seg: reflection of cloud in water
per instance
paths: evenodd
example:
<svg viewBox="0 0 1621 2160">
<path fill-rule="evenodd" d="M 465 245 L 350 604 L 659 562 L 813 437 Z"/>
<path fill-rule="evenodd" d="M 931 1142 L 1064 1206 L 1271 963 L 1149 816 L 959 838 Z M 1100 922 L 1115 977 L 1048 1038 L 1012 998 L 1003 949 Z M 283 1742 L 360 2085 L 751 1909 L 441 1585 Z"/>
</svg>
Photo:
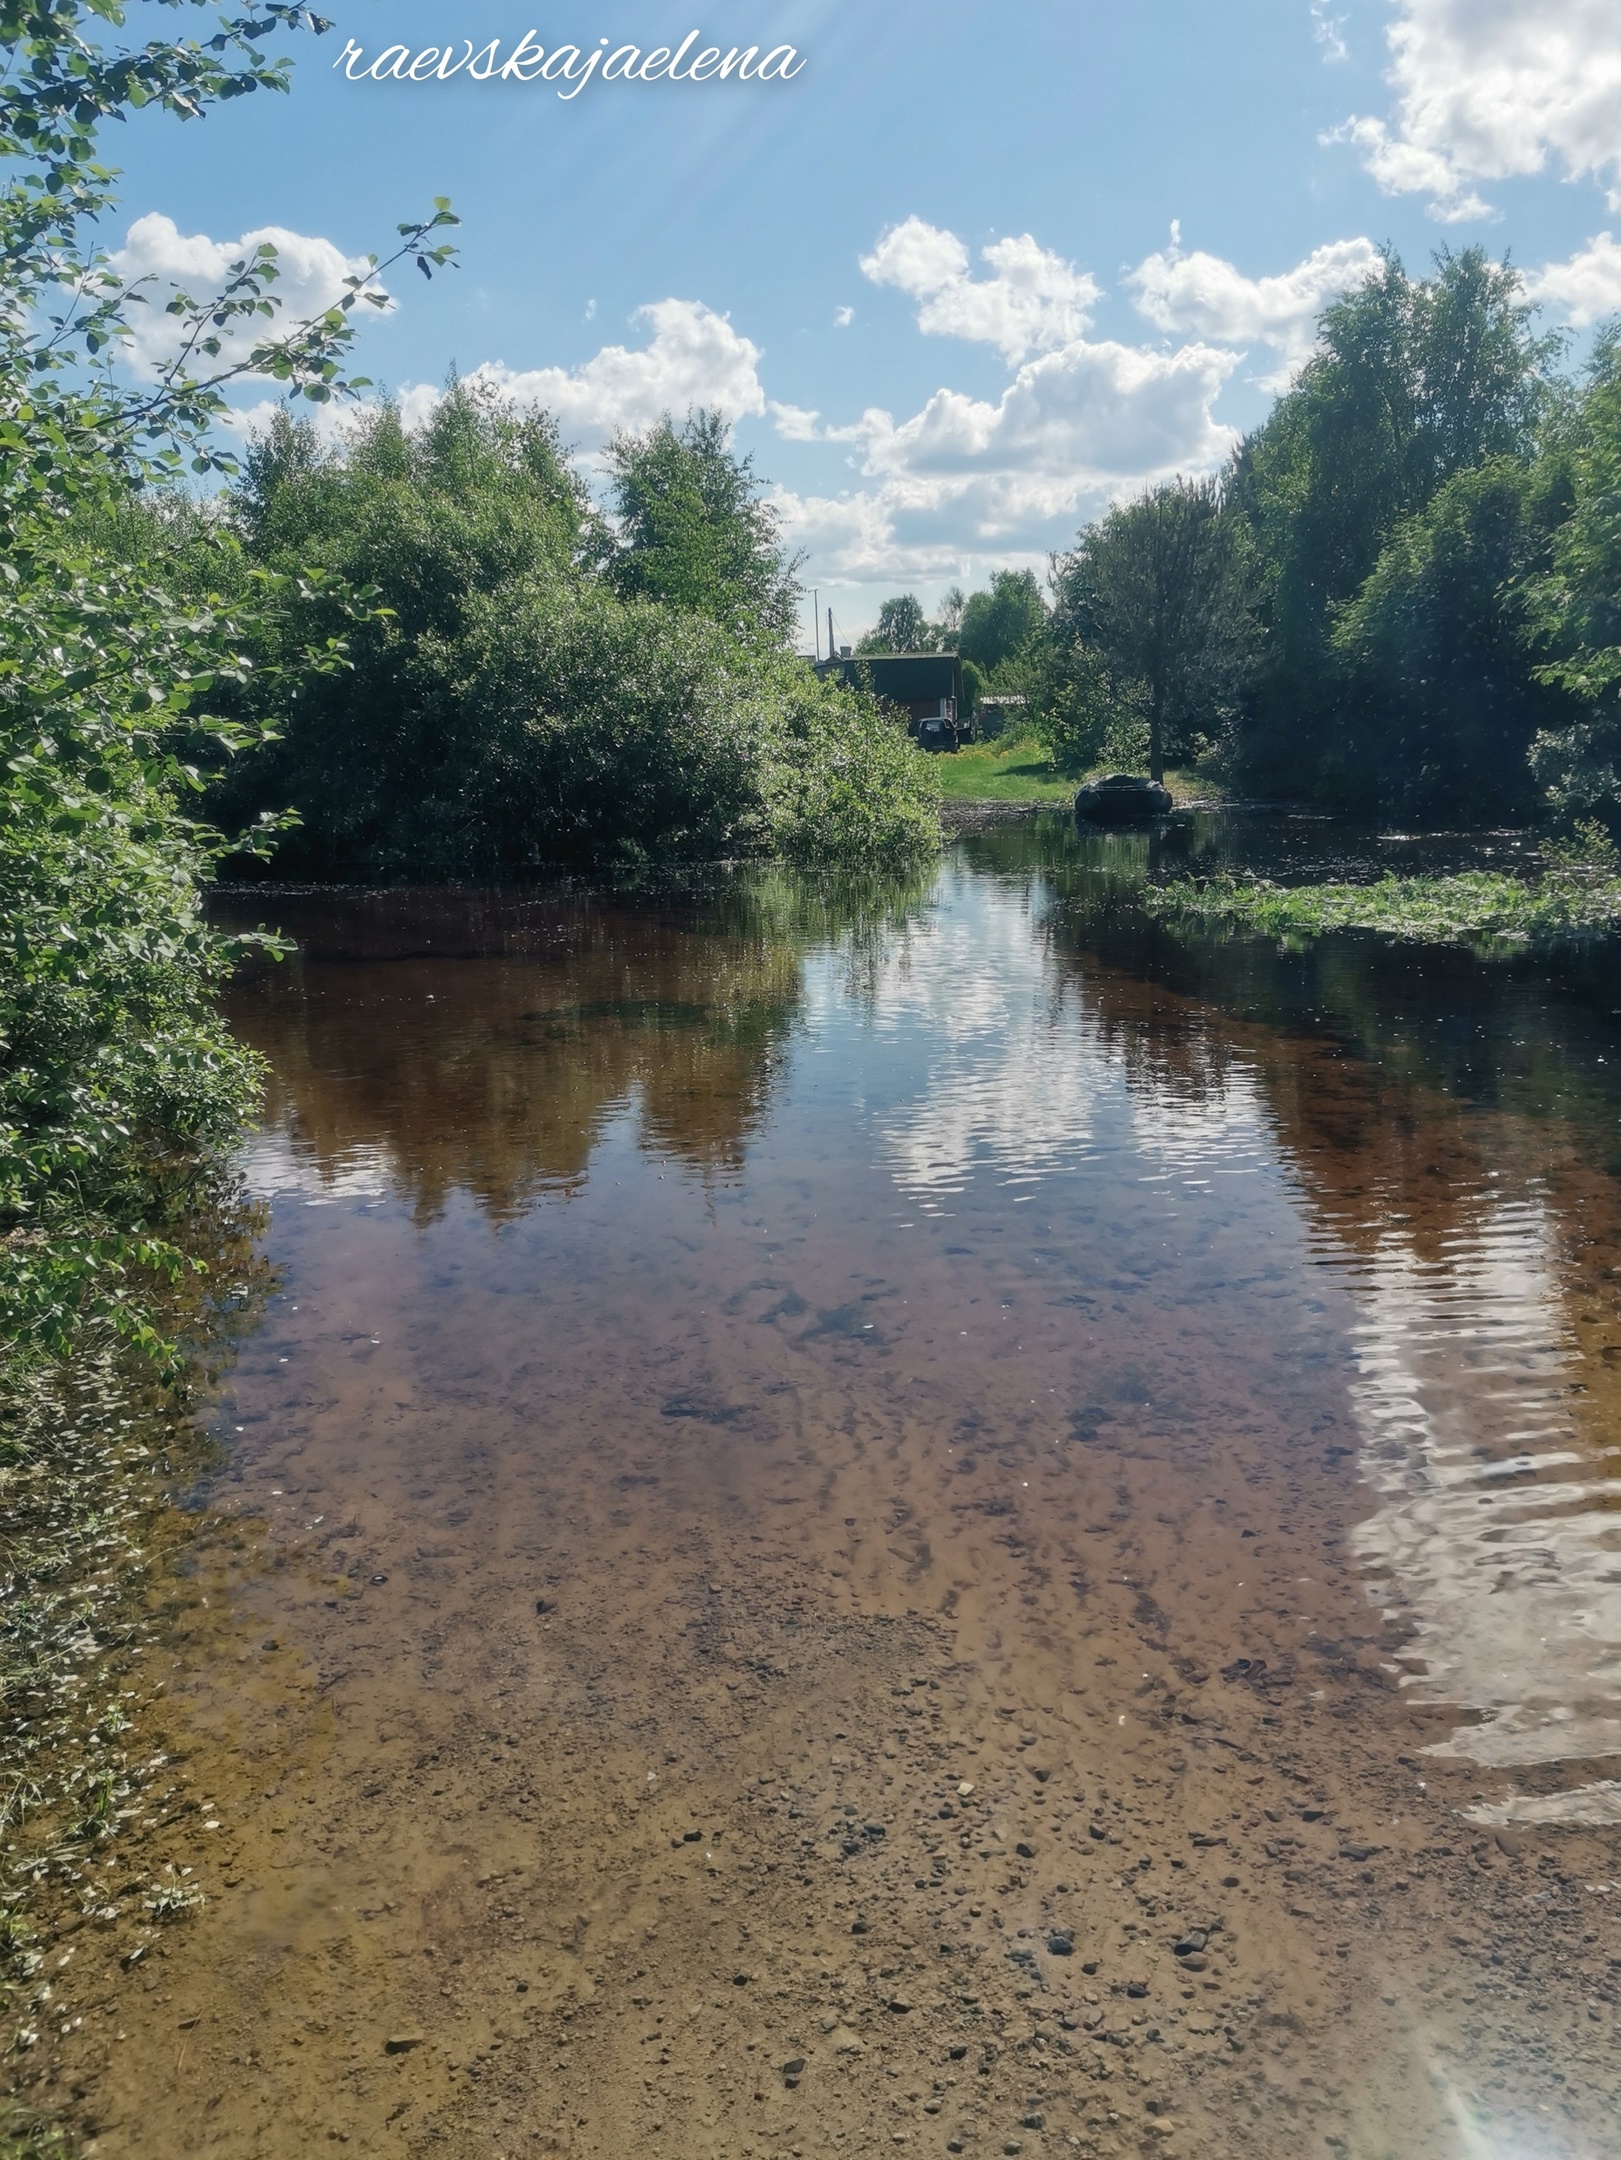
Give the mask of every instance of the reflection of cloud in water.
<svg viewBox="0 0 1621 2160">
<path fill-rule="evenodd" d="M 1407 1653 L 1415 1696 L 1469 1717 L 1438 1751 L 1502 1768 L 1621 1752 L 1621 1514 L 1612 1513 L 1607 1464 L 1578 1434 L 1569 1393 L 1573 1354 L 1543 1196 L 1512 1197 L 1490 1186 L 1455 1195 L 1451 1228 L 1428 1259 L 1384 1192 L 1370 1189 L 1355 1216 L 1380 1239 L 1369 1257 L 1319 1230 L 1316 1250 L 1345 1280 L 1358 1309 L 1352 1391 L 1378 1511 L 1355 1535 L 1392 1614 L 1413 1630 Z M 1258 1074 L 1245 1058 L 1215 1059 L 1196 1026 L 1179 1037 L 1181 1067 L 1144 1054 L 1143 1030 L 1108 1019 L 1082 975 L 1058 981 L 1016 902 L 976 895 L 892 948 L 874 989 L 879 1032 L 911 1024 L 928 1054 L 904 1101 L 878 1119 L 885 1164 L 901 1189 L 927 1205 L 984 1177 L 1004 1186 L 1030 1185 L 1106 1155 L 1149 1183 L 1192 1192 L 1281 1168 L 1277 1124 Z M 1578 1793 L 1566 1802 L 1573 1816 L 1596 1804 Z"/>
<path fill-rule="evenodd" d="M 977 1170 L 986 1170 L 1004 1185 L 1031 1183 L 1089 1153 L 1100 1091 L 1124 1089 L 1119 1060 L 1107 1052 L 1077 1006 L 1062 1024 L 1052 972 L 1023 908 L 1001 895 L 985 900 L 977 908 L 941 917 L 893 944 L 875 984 L 879 1032 L 918 1031 L 929 1046 L 925 1085 L 878 1120 L 888 1169 L 904 1191 L 925 1199 L 961 1192 Z"/>
<path fill-rule="evenodd" d="M 1531 1826 L 1574 1822 L 1589 1826 L 1621 1826 L 1621 1781 L 1603 1780 L 1581 1788 L 1541 1796 L 1516 1794 L 1499 1803 L 1481 1803 L 1461 1810 L 1465 1818 L 1488 1827 Z"/>
<path fill-rule="evenodd" d="M 1412 1685 L 1422 1699 L 1480 1713 L 1434 1752 L 1503 1767 L 1621 1752 L 1621 1519 L 1608 1510 L 1615 1489 L 1580 1442 L 1568 1394 L 1573 1352 L 1552 1263 L 1550 1225 L 1541 1200 L 1486 1196 L 1460 1218 L 1437 1261 L 1420 1260 L 1395 1233 L 1369 1258 L 1348 1263 L 1335 1252 L 1360 1309 L 1353 1396 L 1365 1439 L 1364 1469 L 1382 1504 L 1356 1535 L 1361 1554 L 1379 1573 L 1391 1612 L 1412 1624 Z"/>
<path fill-rule="evenodd" d="M 301 1145 L 283 1129 L 269 1129 L 258 1134 L 242 1157 L 242 1168 L 249 1190 L 257 1198 L 302 1197 L 307 1206 L 320 1206 L 358 1199 L 380 1199 L 389 1193 L 394 1181 L 394 1168 L 389 1150 L 380 1145 L 358 1145 L 321 1155 L 310 1145 Z"/>
<path fill-rule="evenodd" d="M 920 1197 L 962 1192 L 977 1167 L 990 1171 L 1004 1185 L 1034 1184 L 1050 1173 L 1084 1158 L 1089 1151 L 1099 1087 L 1108 1077 L 1082 1056 L 1074 1034 L 1058 1038 L 1050 1034 L 1026 1039 L 1017 1034 L 982 1061 L 952 1059 L 932 1077 L 928 1094 L 887 1117 L 882 1130 L 890 1169 L 901 1188 Z"/>
<path fill-rule="evenodd" d="M 1084 976 L 1056 972 L 1019 899 L 977 892 L 957 896 L 961 912 L 940 916 L 893 947 L 874 986 L 880 1033 L 912 1027 L 930 1044 L 925 1084 L 879 1120 L 887 1166 L 903 1190 L 925 1200 L 962 1192 L 978 1171 L 1005 1187 L 1030 1186 L 1114 1147 L 1140 1155 L 1143 1175 L 1199 1185 L 1276 1160 L 1275 1140 L 1252 1073 L 1231 1063 L 1220 1073 L 1142 1068 L 1132 1054 L 1140 1039 L 1093 1008 Z"/>
<path fill-rule="evenodd" d="M 1203 1080 L 1196 1092 L 1139 1075 L 1132 1092 L 1134 1142 L 1147 1162 L 1158 1163 L 1164 1176 L 1196 1189 L 1212 1183 L 1216 1177 L 1249 1174 L 1276 1163 L 1278 1142 L 1253 1074 L 1245 1067 L 1231 1067 L 1217 1080 Z"/>
</svg>

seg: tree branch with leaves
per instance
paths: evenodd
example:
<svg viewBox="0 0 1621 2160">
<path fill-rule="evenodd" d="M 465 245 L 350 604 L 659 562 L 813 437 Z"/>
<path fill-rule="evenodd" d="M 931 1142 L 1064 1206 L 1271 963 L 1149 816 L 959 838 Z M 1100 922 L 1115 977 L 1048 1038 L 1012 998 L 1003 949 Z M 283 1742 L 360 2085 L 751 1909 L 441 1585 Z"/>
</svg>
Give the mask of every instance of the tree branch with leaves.
<svg viewBox="0 0 1621 2160">
<path fill-rule="evenodd" d="M 283 324 L 275 249 L 263 244 L 234 263 L 216 294 L 172 294 L 173 349 L 147 382 L 129 367 L 135 312 L 152 304 L 145 281 L 124 281 L 94 241 L 94 224 L 116 205 L 115 174 L 97 160 L 99 137 L 131 111 L 154 106 L 186 121 L 245 94 L 287 89 L 287 59 L 268 50 L 279 33 L 329 27 L 306 6 L 163 0 L 201 34 L 126 41 L 115 0 L 0 0 L 0 687 L 0 1360 L 66 1348 L 98 1316 L 139 1340 L 151 1330 L 139 1283 L 183 1258 L 159 1231 L 171 1180 L 148 1174 L 155 1161 L 201 1160 L 238 1129 L 258 1087 L 256 1062 L 230 1039 L 211 998 L 236 952 L 207 926 L 200 895 L 224 850 L 265 847 L 280 822 L 273 812 L 227 840 L 198 815 L 200 796 L 219 766 L 274 734 L 262 677 L 250 655 L 276 646 L 265 625 L 324 589 L 340 622 L 370 605 L 317 574 L 249 567 L 224 531 L 211 533 L 218 581 L 176 593 L 106 540 L 126 504 L 194 475 L 232 474 L 238 462 L 217 436 L 233 387 L 265 380 L 314 405 L 357 396 L 368 384 L 350 365 L 360 315 L 387 302 L 385 273 L 410 261 L 427 277 L 451 261 L 449 202 L 398 228 L 396 246 L 351 275 L 333 306 Z M 349 662 L 343 634 L 280 648 L 278 694 L 285 699 Z"/>
</svg>

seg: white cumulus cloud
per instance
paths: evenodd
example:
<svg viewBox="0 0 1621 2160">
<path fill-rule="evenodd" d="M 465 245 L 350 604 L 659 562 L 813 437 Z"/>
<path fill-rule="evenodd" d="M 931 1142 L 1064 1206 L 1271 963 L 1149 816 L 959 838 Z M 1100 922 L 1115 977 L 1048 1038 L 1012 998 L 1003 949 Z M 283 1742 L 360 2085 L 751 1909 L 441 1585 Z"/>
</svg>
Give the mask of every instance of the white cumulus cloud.
<svg viewBox="0 0 1621 2160">
<path fill-rule="evenodd" d="M 645 344 L 634 348 L 616 344 L 606 346 L 576 368 L 514 369 L 499 361 L 483 362 L 464 379 L 486 387 L 516 407 L 547 410 L 557 419 L 565 440 L 598 449 L 619 429 L 644 430 L 669 412 L 679 418 L 697 406 L 719 411 L 729 421 L 766 413 L 767 401 L 758 370 L 762 349 L 734 329 L 728 318 L 699 302 L 670 298 L 640 308 L 635 319 L 651 332 Z M 409 422 L 425 417 L 441 393 L 420 385 L 402 396 L 402 411 Z"/>
<path fill-rule="evenodd" d="M 818 427 L 820 414 L 815 410 L 771 399 L 768 409 L 777 434 L 784 440 L 799 442 L 811 442 L 822 439 Z"/>
<path fill-rule="evenodd" d="M 1181 249 L 1175 226 L 1171 248 L 1148 256 L 1125 280 L 1141 313 L 1162 330 L 1194 334 L 1225 344 L 1268 343 L 1284 356 L 1287 370 L 1299 365 L 1312 348 L 1318 316 L 1333 299 L 1362 283 L 1380 267 L 1380 253 L 1371 240 L 1363 237 L 1327 243 L 1290 270 L 1273 276 L 1247 278 L 1228 260 L 1200 251 L 1186 252 Z"/>
<path fill-rule="evenodd" d="M 1275 277 L 1248 278 L 1219 257 L 1172 248 L 1142 263 L 1128 281 L 1139 309 L 1165 338 L 1140 344 L 1091 334 L 1097 283 L 1029 236 L 993 244 L 977 277 L 960 238 L 912 217 L 884 234 L 862 266 L 875 282 L 897 286 L 917 302 L 920 330 L 987 343 L 1009 357 L 1000 393 L 974 394 L 945 383 L 900 416 L 874 405 L 845 421 L 766 394 L 761 347 L 698 300 L 664 299 L 638 312 L 639 341 L 606 345 L 578 365 L 517 367 L 492 358 L 464 378 L 516 406 L 552 412 L 565 437 L 592 457 L 614 433 L 702 406 L 771 424 L 780 440 L 817 451 L 829 468 L 773 495 L 792 543 L 808 549 L 821 581 L 973 580 L 1001 562 L 1039 564 L 1082 518 L 1162 477 L 1215 470 L 1235 448 L 1238 431 L 1216 417 L 1217 400 L 1253 340 L 1298 358 L 1322 304 L 1378 264 L 1368 240 L 1335 242 Z M 426 384 L 404 389 L 399 402 L 408 425 L 428 417 L 443 392 Z"/>
<path fill-rule="evenodd" d="M 268 431 L 279 411 L 289 411 L 296 422 L 312 426 L 321 445 L 330 450 L 347 445 L 356 429 L 377 412 L 376 402 L 363 398 L 314 404 L 298 399 L 264 398 L 249 406 L 232 407 L 220 416 L 219 425 L 245 442 Z"/>
<path fill-rule="evenodd" d="M 1079 341 L 1024 363 L 998 399 L 985 401 L 948 388 L 937 391 L 908 419 L 872 407 L 850 428 L 826 430 L 821 439 L 855 444 L 863 482 L 835 495 L 778 493 L 777 504 L 793 542 L 812 552 L 820 575 L 855 580 L 979 576 L 991 562 L 1041 561 L 1055 519 L 1073 520 L 1112 497 L 1172 473 L 1209 470 L 1227 457 L 1238 437 L 1213 417 L 1212 404 L 1237 356 L 1198 343 L 1167 353 L 1113 343 Z"/>
<path fill-rule="evenodd" d="M 1164 476 L 1216 468 L 1235 447 L 1237 432 L 1216 419 L 1212 407 L 1240 357 L 1201 336 L 1170 350 L 1090 337 L 1091 312 L 1101 293 L 1095 281 L 1028 235 L 995 243 L 982 254 L 990 275 L 972 277 L 968 249 L 958 237 L 913 216 L 886 232 L 861 265 L 870 280 L 899 288 L 917 301 L 920 330 L 991 344 L 1007 357 L 1011 376 L 998 397 L 981 397 L 943 386 L 904 418 L 871 406 L 854 423 L 798 429 L 810 416 L 776 410 L 780 432 L 848 449 L 859 480 L 835 493 L 781 491 L 775 500 L 793 541 L 811 552 L 818 574 L 835 579 L 972 577 L 994 562 L 1041 561 L 1055 526 Z"/>
<path fill-rule="evenodd" d="M 1492 207 L 1485 197 L 1465 182 L 1458 168 L 1445 152 L 1391 131 L 1383 120 L 1364 116 L 1351 118 L 1324 139 L 1351 143 L 1362 152 L 1364 166 L 1385 194 L 1428 194 L 1430 214 L 1443 223 L 1457 223 L 1489 217 Z"/>
<path fill-rule="evenodd" d="M 1621 11 L 1612 0 L 1396 0 L 1397 18 L 1387 32 L 1393 62 L 1388 75 L 1397 98 L 1392 118 L 1354 116 L 1335 135 L 1358 146 L 1370 173 L 1387 193 L 1426 193 L 1432 213 L 1447 222 L 1484 215 L 1489 207 L 1478 184 L 1541 173 L 1552 161 L 1568 178 L 1607 181 L 1613 209 L 1621 204 Z"/>
<path fill-rule="evenodd" d="M 923 332 L 987 343 L 998 348 L 1011 365 L 1029 354 L 1061 346 L 1084 334 L 1101 293 L 1096 281 L 1026 235 L 999 240 L 981 251 L 991 275 L 976 280 L 971 274 L 968 249 L 958 237 L 913 216 L 886 232 L 859 266 L 872 283 L 898 288 L 919 303 L 917 321 Z"/>
<path fill-rule="evenodd" d="M 995 403 L 944 388 L 934 393 L 918 413 L 897 425 L 886 412 L 871 409 L 860 424 L 866 470 L 949 488 L 965 478 L 998 478 L 1031 509 L 1044 505 L 1048 515 L 1068 507 L 1089 489 L 1217 464 L 1229 451 L 1236 437 L 1212 418 L 1211 404 L 1236 363 L 1236 356 L 1199 343 L 1167 353 L 1115 343 L 1080 340 L 1024 364 Z"/>
<path fill-rule="evenodd" d="M 1578 329 L 1621 311 L 1621 248 L 1607 230 L 1594 236 L 1585 247 L 1563 261 L 1551 262 L 1528 274 L 1526 282 L 1528 296 L 1546 307 L 1553 317 Z"/>
<path fill-rule="evenodd" d="M 243 359 L 262 339 L 331 308 L 343 297 L 348 277 L 365 275 L 368 258 L 347 256 L 332 241 L 268 225 L 226 242 L 201 234 L 184 235 L 170 217 L 153 211 L 137 219 L 129 228 L 123 246 L 111 255 L 111 267 L 123 281 L 139 284 L 141 298 L 127 310 L 133 336 L 125 352 L 133 371 L 148 378 L 175 356 L 182 335 L 178 318 L 165 313 L 169 300 L 182 291 L 201 303 L 222 289 L 232 264 L 252 254 L 264 242 L 276 247 L 279 274 L 267 293 L 281 303 L 278 319 L 253 318 L 222 333 L 222 361 Z"/>
</svg>

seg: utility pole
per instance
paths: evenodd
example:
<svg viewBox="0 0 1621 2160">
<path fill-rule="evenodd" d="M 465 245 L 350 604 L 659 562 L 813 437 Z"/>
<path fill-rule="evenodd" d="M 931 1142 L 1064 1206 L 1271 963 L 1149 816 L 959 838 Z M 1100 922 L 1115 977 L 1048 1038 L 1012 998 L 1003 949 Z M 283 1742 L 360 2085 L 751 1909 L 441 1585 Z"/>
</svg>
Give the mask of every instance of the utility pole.
<svg viewBox="0 0 1621 2160">
<path fill-rule="evenodd" d="M 815 659 L 820 662 L 820 618 L 819 589 L 813 589 L 813 640 L 815 647 Z"/>
</svg>

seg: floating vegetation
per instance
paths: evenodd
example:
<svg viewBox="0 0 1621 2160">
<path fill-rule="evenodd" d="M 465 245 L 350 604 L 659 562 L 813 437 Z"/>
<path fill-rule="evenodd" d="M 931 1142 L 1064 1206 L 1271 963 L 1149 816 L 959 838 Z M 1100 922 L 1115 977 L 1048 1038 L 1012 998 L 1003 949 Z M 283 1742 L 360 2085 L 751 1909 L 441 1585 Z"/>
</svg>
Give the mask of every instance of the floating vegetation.
<svg viewBox="0 0 1621 2160">
<path fill-rule="evenodd" d="M 1396 940 L 1466 946 L 1487 954 L 1550 949 L 1592 942 L 1621 932 L 1621 855 L 1597 825 L 1584 825 L 1573 841 L 1551 843 L 1543 850 L 1543 869 L 1535 878 L 1474 869 L 1447 875 L 1386 876 L 1372 883 L 1328 883 L 1285 886 L 1263 879 L 1225 875 L 1144 886 L 1141 901 L 1150 914 L 1167 921 L 1243 929 L 1289 942 L 1347 930 L 1370 931 Z"/>
</svg>

